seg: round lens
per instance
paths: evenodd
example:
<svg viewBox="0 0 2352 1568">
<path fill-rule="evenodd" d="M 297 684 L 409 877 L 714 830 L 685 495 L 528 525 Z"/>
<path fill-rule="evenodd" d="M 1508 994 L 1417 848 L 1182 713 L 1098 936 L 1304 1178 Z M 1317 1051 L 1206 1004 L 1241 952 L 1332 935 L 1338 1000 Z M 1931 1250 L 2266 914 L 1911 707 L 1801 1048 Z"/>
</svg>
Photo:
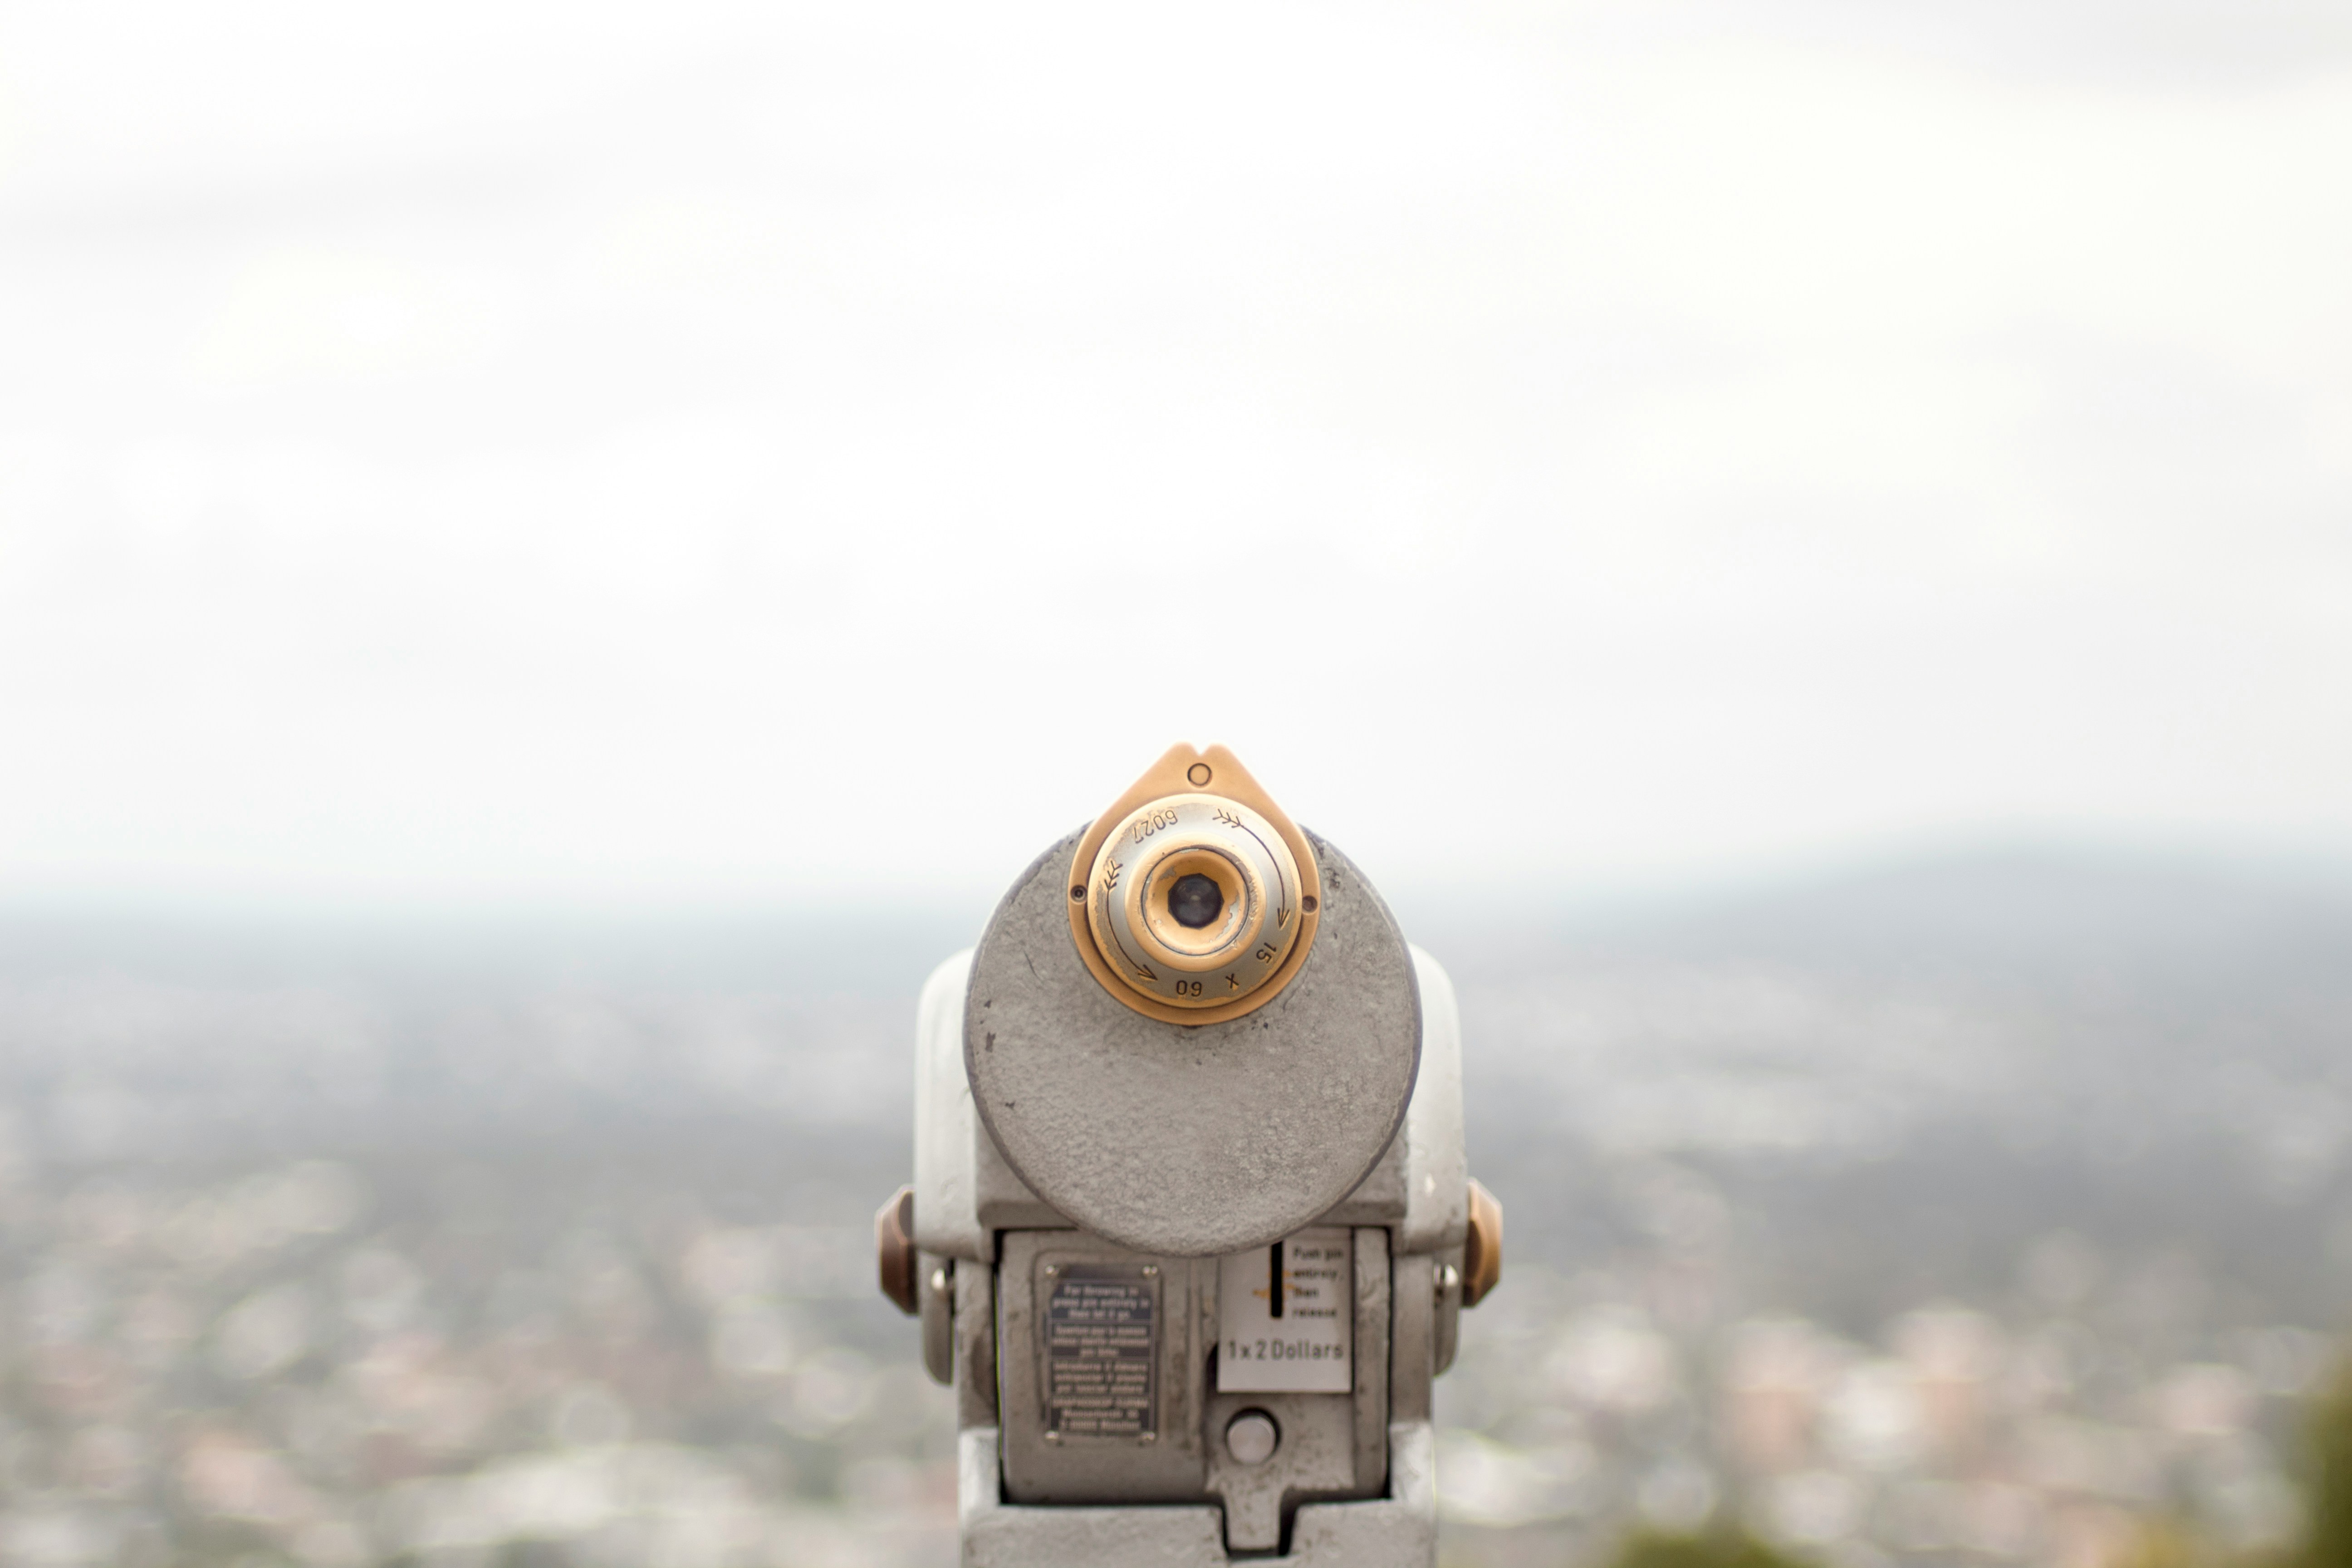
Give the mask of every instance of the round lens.
<svg viewBox="0 0 2352 1568">
<path fill-rule="evenodd" d="M 1196 930 L 1207 927 L 1218 919 L 1223 909 L 1223 896 L 1217 884 L 1209 877 L 1195 873 L 1179 878 L 1169 889 L 1168 905 L 1171 915 L 1183 927 Z"/>
</svg>

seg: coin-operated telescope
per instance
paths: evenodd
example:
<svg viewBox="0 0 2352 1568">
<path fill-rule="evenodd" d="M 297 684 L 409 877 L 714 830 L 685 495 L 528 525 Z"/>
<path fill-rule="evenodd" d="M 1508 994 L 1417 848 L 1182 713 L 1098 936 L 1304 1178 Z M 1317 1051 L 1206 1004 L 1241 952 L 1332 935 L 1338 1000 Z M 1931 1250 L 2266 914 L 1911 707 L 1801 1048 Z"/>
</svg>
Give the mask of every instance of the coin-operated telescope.
<svg viewBox="0 0 2352 1568">
<path fill-rule="evenodd" d="M 932 973 L 919 1004 L 914 1180 L 877 1214 L 883 1293 L 920 1321 L 927 1368 L 957 1391 L 961 1536 L 966 1568 L 1210 1568 L 1245 1555 L 1349 1568 L 1431 1568 L 1435 1553 L 1432 1380 L 1452 1361 L 1458 1314 L 1499 1279 L 1501 1209 L 1465 1171 L 1458 1016 L 1451 984 L 1434 960 L 1407 944 L 1376 891 L 1337 848 L 1297 827 L 1226 749 L 1176 746 L 1089 826 L 1045 849 L 1003 897 L 978 943 Z"/>
</svg>

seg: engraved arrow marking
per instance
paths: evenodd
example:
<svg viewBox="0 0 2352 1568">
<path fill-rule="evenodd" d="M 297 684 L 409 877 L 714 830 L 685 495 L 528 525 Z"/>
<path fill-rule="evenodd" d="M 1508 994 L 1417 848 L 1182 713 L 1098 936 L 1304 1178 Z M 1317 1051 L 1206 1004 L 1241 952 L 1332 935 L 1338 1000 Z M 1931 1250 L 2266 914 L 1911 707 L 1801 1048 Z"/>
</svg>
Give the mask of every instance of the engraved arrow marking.
<svg viewBox="0 0 2352 1568">
<path fill-rule="evenodd" d="M 1110 918 L 1108 889 L 1106 885 L 1102 898 L 1102 913 L 1103 928 L 1109 935 L 1121 958 L 1136 970 L 1139 977 L 1155 984 L 1159 978 L 1153 971 L 1129 954 L 1118 936 L 1117 927 Z"/>
<path fill-rule="evenodd" d="M 1293 912 L 1286 903 L 1290 891 L 1288 884 L 1281 870 L 1281 859 L 1261 836 L 1244 825 L 1235 823 L 1257 841 L 1265 852 L 1269 862 L 1276 868 L 1279 894 L 1282 900 L 1277 909 L 1277 930 L 1286 930 L 1287 922 Z"/>
<path fill-rule="evenodd" d="M 1153 970 L 1128 952 L 1114 931 L 1113 936 L 1114 944 L 1118 947 L 1120 957 L 1129 964 L 1142 979 L 1156 984 L 1159 978 Z"/>
</svg>

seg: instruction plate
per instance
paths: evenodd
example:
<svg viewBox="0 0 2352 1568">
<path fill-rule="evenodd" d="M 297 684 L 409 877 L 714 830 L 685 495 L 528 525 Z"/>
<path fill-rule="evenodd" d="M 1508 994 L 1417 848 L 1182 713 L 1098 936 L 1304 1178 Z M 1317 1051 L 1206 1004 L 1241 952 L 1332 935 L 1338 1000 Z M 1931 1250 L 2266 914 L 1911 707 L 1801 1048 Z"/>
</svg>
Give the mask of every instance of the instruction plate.
<svg viewBox="0 0 2352 1568">
<path fill-rule="evenodd" d="M 1353 1385 L 1351 1352 L 1354 1303 L 1351 1232 L 1344 1228 L 1318 1228 L 1299 1232 L 1269 1247 L 1226 1257 L 1219 1261 L 1219 1342 L 1217 1387 L 1220 1392 L 1349 1393 Z"/>
<path fill-rule="evenodd" d="M 1045 1427 L 1050 1437 L 1149 1437 L 1157 1436 L 1157 1367 L 1160 1347 L 1159 1282 L 1155 1267 L 1129 1265 L 1074 1263 L 1048 1266 L 1049 1289 L 1040 1321 L 1045 1378 Z"/>
</svg>

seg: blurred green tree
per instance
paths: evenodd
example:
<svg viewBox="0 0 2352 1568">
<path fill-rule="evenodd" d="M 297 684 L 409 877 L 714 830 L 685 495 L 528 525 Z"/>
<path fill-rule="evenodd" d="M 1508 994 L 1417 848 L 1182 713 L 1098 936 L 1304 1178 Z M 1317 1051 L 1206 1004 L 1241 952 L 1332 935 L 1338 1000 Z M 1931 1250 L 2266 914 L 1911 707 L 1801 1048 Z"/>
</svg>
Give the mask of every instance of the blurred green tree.
<svg viewBox="0 0 2352 1568">
<path fill-rule="evenodd" d="M 2154 1518 L 2133 1539 L 2111 1568 L 2352 1568 L 2352 1360 L 2347 1361 L 2311 1407 L 2306 1419 L 2299 1475 L 2304 1517 L 2301 1536 L 2291 1547 L 2251 1556 L 2220 1552 L 2183 1520 Z M 1622 1543 L 1609 1568 L 1815 1568 L 1805 1559 L 1780 1552 L 1741 1531 L 1728 1530 L 1687 1534 L 1637 1531 Z"/>
<path fill-rule="evenodd" d="M 2217 1546 L 2187 1519 L 2165 1516 L 2148 1521 L 2110 1568 L 2352 1568 L 2352 1361 L 2347 1361 L 2306 1412 L 2298 1473 L 2303 1518 L 2300 1536 L 2289 1545 L 2259 1552 L 2231 1552 Z"/>
<path fill-rule="evenodd" d="M 2107 1568 L 2227 1568 L 2232 1560 L 2214 1549 L 2183 1522 L 2172 1518 L 2159 1518 L 2142 1526 Z"/>
<path fill-rule="evenodd" d="M 1742 1531 L 1724 1530 L 1685 1534 L 1641 1531 L 1627 1537 L 1612 1562 L 1612 1568 L 1812 1568 L 1806 1560 L 1781 1553 Z"/>
<path fill-rule="evenodd" d="M 2352 1363 L 2346 1364 L 2314 1405 L 2306 1426 L 2302 1480 L 2305 1522 L 2304 1542 L 2291 1559 L 2302 1568 L 2352 1568 Z"/>
</svg>

